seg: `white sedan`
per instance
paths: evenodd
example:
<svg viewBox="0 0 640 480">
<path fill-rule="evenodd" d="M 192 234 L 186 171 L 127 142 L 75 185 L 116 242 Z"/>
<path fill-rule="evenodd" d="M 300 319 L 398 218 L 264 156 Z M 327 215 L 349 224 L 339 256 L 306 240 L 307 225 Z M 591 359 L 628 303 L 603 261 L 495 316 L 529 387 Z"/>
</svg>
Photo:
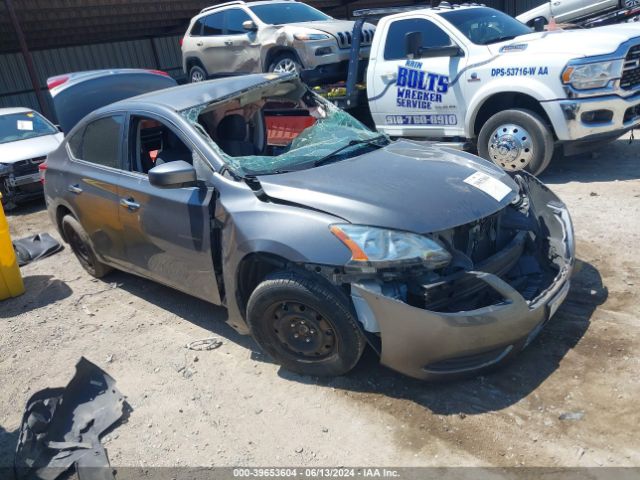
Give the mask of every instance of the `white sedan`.
<svg viewBox="0 0 640 480">
<path fill-rule="evenodd" d="M 0 110 L 0 192 L 5 210 L 14 209 L 17 202 L 42 195 L 42 187 L 39 174 L 39 165 L 45 161 L 47 155 L 58 147 L 63 139 L 63 135 L 58 128 L 37 112 L 24 108 L 6 108 Z"/>
</svg>

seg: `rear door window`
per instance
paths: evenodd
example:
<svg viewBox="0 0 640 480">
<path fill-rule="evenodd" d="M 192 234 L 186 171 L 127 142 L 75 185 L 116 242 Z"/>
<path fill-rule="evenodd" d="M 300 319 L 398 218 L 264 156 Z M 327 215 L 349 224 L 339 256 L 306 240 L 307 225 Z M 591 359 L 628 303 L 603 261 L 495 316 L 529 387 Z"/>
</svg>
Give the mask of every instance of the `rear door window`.
<svg viewBox="0 0 640 480">
<path fill-rule="evenodd" d="M 191 36 L 201 36 L 203 30 L 204 22 L 202 18 L 201 18 L 197 20 L 196 21 L 193 26 L 190 33 Z"/>
<path fill-rule="evenodd" d="M 123 131 L 124 119 L 124 115 L 116 115 L 99 119 L 90 123 L 81 131 L 76 133 L 69 140 L 69 146 L 74 157 L 92 163 L 103 166 L 114 168 L 121 168 L 122 135 Z"/>
<path fill-rule="evenodd" d="M 224 12 L 220 12 L 207 16 L 204 21 L 203 36 L 214 36 L 223 35 L 224 31 Z"/>
<path fill-rule="evenodd" d="M 249 33 L 243 27 L 243 22 L 251 20 L 250 16 L 242 10 L 237 8 L 233 8 L 225 11 L 226 17 L 226 34 L 232 35 L 243 34 Z"/>
</svg>

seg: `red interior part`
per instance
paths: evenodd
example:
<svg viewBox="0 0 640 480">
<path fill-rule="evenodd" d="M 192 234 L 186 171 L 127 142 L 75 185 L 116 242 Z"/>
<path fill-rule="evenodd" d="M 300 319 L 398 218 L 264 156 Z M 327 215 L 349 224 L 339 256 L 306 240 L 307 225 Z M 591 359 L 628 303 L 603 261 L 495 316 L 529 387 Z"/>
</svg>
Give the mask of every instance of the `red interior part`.
<svg viewBox="0 0 640 480">
<path fill-rule="evenodd" d="M 299 135 L 305 129 L 315 124 L 315 118 L 308 116 L 267 116 L 266 119 L 268 142 L 269 145 L 283 146 L 287 145 Z"/>
</svg>

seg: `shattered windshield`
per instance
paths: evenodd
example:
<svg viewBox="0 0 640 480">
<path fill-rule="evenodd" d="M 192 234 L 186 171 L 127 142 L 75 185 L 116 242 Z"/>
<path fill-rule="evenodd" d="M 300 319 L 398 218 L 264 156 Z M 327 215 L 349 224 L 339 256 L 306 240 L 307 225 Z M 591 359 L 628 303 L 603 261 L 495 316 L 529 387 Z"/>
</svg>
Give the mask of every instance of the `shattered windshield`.
<svg viewBox="0 0 640 480">
<path fill-rule="evenodd" d="M 42 116 L 35 112 L 25 112 L 0 116 L 0 144 L 23 140 L 41 136 L 57 134 L 58 130 Z"/>
<path fill-rule="evenodd" d="M 267 146 L 258 148 L 246 141 L 237 141 L 230 146 L 237 151 L 255 148 L 259 150 L 258 154 L 230 154 L 230 149 L 225 147 L 230 143 L 228 137 L 236 135 L 237 131 L 242 125 L 236 127 L 235 132 L 229 132 L 218 138 L 218 143 L 213 140 L 200 116 L 201 112 L 205 107 L 197 107 L 181 112 L 207 140 L 213 149 L 222 159 L 232 172 L 240 176 L 266 175 L 306 169 L 332 162 L 346 159 L 379 148 L 389 143 L 388 138 L 371 130 L 350 115 L 316 96 L 318 102 L 308 117 L 293 117 L 299 119 L 308 120 L 311 125 L 305 128 L 288 143 L 278 142 L 280 131 L 289 128 L 287 124 L 277 123 L 278 119 L 290 117 L 265 117 L 265 111 L 260 112 L 262 120 L 266 118 Z M 225 122 L 219 121 L 218 128 Z M 270 118 L 277 120 L 269 123 Z"/>
</svg>

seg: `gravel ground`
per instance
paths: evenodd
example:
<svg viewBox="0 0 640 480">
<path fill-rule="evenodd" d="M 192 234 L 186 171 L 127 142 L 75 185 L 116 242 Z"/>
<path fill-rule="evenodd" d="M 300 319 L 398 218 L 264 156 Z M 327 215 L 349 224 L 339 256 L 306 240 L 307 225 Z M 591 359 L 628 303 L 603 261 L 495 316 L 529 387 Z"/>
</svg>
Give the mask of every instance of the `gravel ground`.
<svg viewBox="0 0 640 480">
<path fill-rule="evenodd" d="M 133 409 L 126 422 L 103 439 L 113 466 L 416 466 L 478 465 L 483 466 L 640 466 L 639 410 L 640 384 L 639 374 L 640 316 L 638 288 L 640 278 L 640 169 L 638 145 L 622 140 L 591 155 L 562 160 L 541 177 L 570 207 L 575 224 L 581 268 L 575 276 L 569 298 L 538 339 L 512 364 L 490 375 L 455 383 L 432 384 L 413 381 L 379 366 L 370 352 L 350 376 L 328 380 L 297 376 L 281 369 L 261 353 L 251 338 L 240 336 L 225 324 L 225 310 L 131 275 L 117 272 L 101 280 L 90 279 L 68 250 L 22 269 L 28 293 L 0 304 L 0 465 L 10 465 L 24 404 L 30 395 L 41 388 L 65 385 L 74 373 L 74 365 L 82 354 L 110 372 Z M 8 216 L 14 238 L 47 231 L 56 235 L 42 204 L 37 201 Z M 221 348 L 196 353 L 185 348 L 187 342 L 213 336 L 223 341 Z"/>
</svg>

